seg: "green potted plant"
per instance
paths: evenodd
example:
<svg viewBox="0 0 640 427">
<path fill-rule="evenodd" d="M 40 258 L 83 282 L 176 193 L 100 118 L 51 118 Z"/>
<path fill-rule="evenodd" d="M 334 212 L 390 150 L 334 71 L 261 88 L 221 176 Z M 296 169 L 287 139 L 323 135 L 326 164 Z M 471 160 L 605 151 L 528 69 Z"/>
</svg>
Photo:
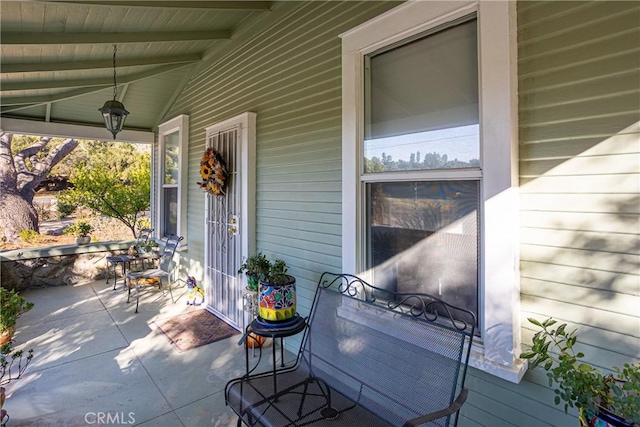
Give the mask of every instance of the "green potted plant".
<svg viewBox="0 0 640 427">
<path fill-rule="evenodd" d="M 65 231 L 65 233 L 72 234 L 76 236 L 76 242 L 78 245 L 82 245 L 90 243 L 91 239 L 89 235 L 94 229 L 91 225 L 83 221 L 80 221 L 69 226 Z"/>
<path fill-rule="evenodd" d="M 159 247 L 158 243 L 151 239 L 141 243 L 139 247 L 142 252 L 145 253 L 149 254 L 154 253 L 158 251 Z"/>
<path fill-rule="evenodd" d="M 258 289 L 260 278 L 268 273 L 271 264 L 263 253 L 260 252 L 247 258 L 240 267 L 237 274 L 245 273 L 247 277 L 248 289 L 252 291 L 257 291 Z"/>
<path fill-rule="evenodd" d="M 9 291 L 3 287 L 0 287 L 0 345 L 3 345 L 11 340 L 15 331 L 16 322 L 19 317 L 33 308 L 33 303 L 28 301 L 14 290 Z"/>
<path fill-rule="evenodd" d="M 259 301 L 259 316 L 264 320 L 272 322 L 283 322 L 292 319 L 296 314 L 296 297 L 295 278 L 287 273 L 288 269 L 284 260 L 278 259 L 274 262 L 270 263 L 268 271 L 260 278 Z"/>
<path fill-rule="evenodd" d="M 623 368 L 613 367 L 614 374 L 604 374 L 590 364 L 580 360 L 585 355 L 573 349 L 577 341 L 576 330 L 570 332 L 566 331 L 567 323 L 556 326 L 558 322 L 550 318 L 542 322 L 529 317 L 528 321 L 540 329 L 533 337 L 531 351 L 522 353 L 520 357 L 530 360 L 532 367 L 542 366 L 547 372 L 550 387 L 555 385 L 555 405 L 559 405 L 563 400 L 565 412 L 571 407 L 577 407 L 581 426 L 594 426 L 599 419 L 617 427 L 631 427 L 640 424 L 640 363 L 633 364 L 625 363 Z"/>
</svg>

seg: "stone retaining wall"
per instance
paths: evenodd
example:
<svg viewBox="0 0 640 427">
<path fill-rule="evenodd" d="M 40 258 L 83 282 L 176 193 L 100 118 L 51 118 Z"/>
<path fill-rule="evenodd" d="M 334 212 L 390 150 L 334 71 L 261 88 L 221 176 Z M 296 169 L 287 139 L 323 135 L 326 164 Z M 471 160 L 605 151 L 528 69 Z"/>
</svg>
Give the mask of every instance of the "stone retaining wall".
<svg viewBox="0 0 640 427">
<path fill-rule="evenodd" d="M 47 248 L 37 251 L 31 251 L 27 254 L 20 252 L 9 254 L 3 254 L 0 264 L 0 284 L 7 289 L 14 289 L 19 291 L 34 287 L 45 287 L 71 285 L 92 280 L 106 279 L 106 257 L 122 253 L 130 244 L 126 243 L 96 244 L 81 246 L 74 246 L 51 248 Z"/>
</svg>

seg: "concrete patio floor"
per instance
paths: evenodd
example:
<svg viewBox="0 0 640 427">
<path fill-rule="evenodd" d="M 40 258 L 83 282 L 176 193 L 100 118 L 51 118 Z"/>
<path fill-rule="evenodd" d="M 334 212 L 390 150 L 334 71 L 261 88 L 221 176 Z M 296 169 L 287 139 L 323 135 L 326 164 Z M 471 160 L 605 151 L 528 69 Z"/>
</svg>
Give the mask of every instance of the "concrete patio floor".
<svg viewBox="0 0 640 427">
<path fill-rule="evenodd" d="M 134 313 L 136 301 L 126 304 L 127 295 L 120 282 L 116 291 L 102 280 L 81 285 L 29 290 L 22 294 L 35 304 L 34 309 L 20 317 L 14 339 L 18 349 L 34 348 L 34 358 L 23 377 L 7 385 L 7 399 L 4 406 L 11 417 L 8 427 L 27 426 L 136 425 L 151 426 L 235 426 L 237 418 L 224 404 L 224 386 L 229 379 L 245 374 L 244 349 L 238 345 L 239 335 L 180 353 L 176 351 L 162 333 L 154 329 L 152 321 L 203 308 L 186 305 L 185 289 L 182 284 L 174 284 L 173 303 L 168 293 L 164 296 L 158 291 L 148 290 L 141 294 L 139 314 Z M 267 370 L 271 365 L 270 350 L 264 351 L 258 371 Z M 294 362 L 295 356 L 287 351 L 285 358 L 288 364 Z M 250 355 L 251 364 L 260 359 Z"/>
</svg>

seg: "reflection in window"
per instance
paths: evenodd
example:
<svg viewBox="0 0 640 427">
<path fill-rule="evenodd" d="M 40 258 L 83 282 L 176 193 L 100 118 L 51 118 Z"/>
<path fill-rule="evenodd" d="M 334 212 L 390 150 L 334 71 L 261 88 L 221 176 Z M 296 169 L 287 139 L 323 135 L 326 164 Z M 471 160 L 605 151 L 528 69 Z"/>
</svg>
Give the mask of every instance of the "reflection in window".
<svg viewBox="0 0 640 427">
<path fill-rule="evenodd" d="M 368 269 L 373 271 L 373 281 L 377 287 L 396 292 L 410 292 L 428 293 L 439 297 L 451 304 L 466 308 L 477 314 L 478 301 L 479 181 L 448 181 L 436 182 L 367 183 L 367 211 Z"/>
<path fill-rule="evenodd" d="M 164 188 L 164 211 L 163 213 L 164 227 L 163 227 L 165 236 L 168 235 L 177 235 L 178 209 L 178 187 Z"/>
<path fill-rule="evenodd" d="M 480 158 L 477 33 L 477 21 L 467 17 L 456 24 L 443 28 L 409 41 L 373 53 L 365 57 L 366 102 L 365 111 L 364 168 L 367 173 L 401 170 L 422 170 L 478 167 Z"/>
<path fill-rule="evenodd" d="M 166 135 L 164 140 L 165 144 L 164 169 L 164 184 L 178 184 L 179 148 L 179 132 L 177 131 L 171 134 Z"/>
</svg>

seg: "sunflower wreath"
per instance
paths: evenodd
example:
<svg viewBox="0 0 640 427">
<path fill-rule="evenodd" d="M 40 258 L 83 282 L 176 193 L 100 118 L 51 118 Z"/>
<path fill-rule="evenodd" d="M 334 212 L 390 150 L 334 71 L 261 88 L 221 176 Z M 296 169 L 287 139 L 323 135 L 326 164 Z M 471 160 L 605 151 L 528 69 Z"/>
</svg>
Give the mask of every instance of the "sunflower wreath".
<svg viewBox="0 0 640 427">
<path fill-rule="evenodd" d="M 202 178 L 202 182 L 197 183 L 206 193 L 218 196 L 225 195 L 228 176 L 226 165 L 220 153 L 211 148 L 207 148 L 200 163 L 200 174 Z"/>
</svg>

